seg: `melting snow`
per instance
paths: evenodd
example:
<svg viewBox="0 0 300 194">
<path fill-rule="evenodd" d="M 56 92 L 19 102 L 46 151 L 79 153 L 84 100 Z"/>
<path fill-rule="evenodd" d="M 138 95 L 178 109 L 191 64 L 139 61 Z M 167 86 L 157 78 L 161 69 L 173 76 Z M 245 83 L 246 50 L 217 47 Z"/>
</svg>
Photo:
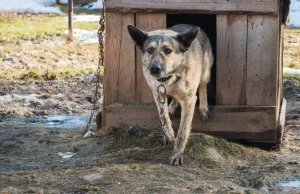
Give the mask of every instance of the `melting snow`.
<svg viewBox="0 0 300 194">
<path fill-rule="evenodd" d="M 2 1 L 0 4 L 0 11 L 11 11 L 24 12 L 43 13 L 56 13 L 58 14 L 62 13 L 60 9 L 56 7 L 47 7 L 45 6 L 50 2 L 48 1 L 45 3 L 45 5 L 40 4 L 38 2 L 31 0 L 25 0 L 27 1 L 21 0 L 10 0 L 8 1 Z"/>
<path fill-rule="evenodd" d="M 50 7 L 57 1 L 55 0 L 12 0 L 4 1 L 6 0 L 1 0 L 0 7 L 0 12 L 3 11 L 11 11 L 24 12 L 43 13 L 53 13 L 60 14 L 63 12 L 57 7 Z M 85 6 L 85 8 L 94 9 L 98 9 L 102 8 L 102 0 L 98 0 L 97 2 L 89 4 L 90 5 Z M 67 3 L 67 0 L 60 0 L 61 3 Z"/>
<path fill-rule="evenodd" d="M 290 21 L 289 26 L 296 27 L 300 27 L 300 0 L 291 0 L 290 9 Z"/>
<path fill-rule="evenodd" d="M 300 69 L 295 69 L 287 68 L 283 68 L 283 73 L 286 74 L 300 74 Z"/>
</svg>

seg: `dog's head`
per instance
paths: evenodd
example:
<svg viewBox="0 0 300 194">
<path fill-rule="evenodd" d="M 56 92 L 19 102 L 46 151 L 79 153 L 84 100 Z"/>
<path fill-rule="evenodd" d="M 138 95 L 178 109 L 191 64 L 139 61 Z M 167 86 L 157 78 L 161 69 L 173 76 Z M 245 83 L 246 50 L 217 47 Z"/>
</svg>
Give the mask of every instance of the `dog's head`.
<svg viewBox="0 0 300 194">
<path fill-rule="evenodd" d="M 129 24 L 128 29 L 130 35 L 135 42 L 137 46 L 142 52 L 142 61 L 145 71 L 160 81 L 163 79 L 167 79 L 171 77 L 178 70 L 182 68 L 181 65 L 185 63 L 183 63 L 184 58 L 183 56 L 186 51 L 188 51 L 192 43 L 197 36 L 199 32 L 200 28 L 198 27 L 192 29 L 187 32 L 182 33 L 178 33 L 174 31 L 170 30 L 159 30 L 155 31 L 147 32 L 142 31 L 130 25 Z"/>
</svg>

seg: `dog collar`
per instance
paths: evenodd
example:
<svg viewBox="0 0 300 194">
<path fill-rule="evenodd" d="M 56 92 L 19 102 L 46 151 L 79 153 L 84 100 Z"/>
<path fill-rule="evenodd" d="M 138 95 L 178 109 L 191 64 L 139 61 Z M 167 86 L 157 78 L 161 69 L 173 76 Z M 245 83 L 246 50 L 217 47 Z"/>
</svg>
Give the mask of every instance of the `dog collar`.
<svg viewBox="0 0 300 194">
<path fill-rule="evenodd" d="M 160 81 L 158 82 L 164 82 L 168 80 L 173 76 L 171 74 L 170 76 L 161 78 L 156 80 Z"/>
</svg>

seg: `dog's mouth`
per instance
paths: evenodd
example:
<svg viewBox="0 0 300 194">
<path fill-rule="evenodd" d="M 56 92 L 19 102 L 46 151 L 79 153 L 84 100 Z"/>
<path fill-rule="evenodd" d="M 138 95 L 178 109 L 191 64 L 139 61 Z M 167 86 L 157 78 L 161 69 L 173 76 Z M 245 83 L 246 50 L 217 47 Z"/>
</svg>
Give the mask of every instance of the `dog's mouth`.
<svg viewBox="0 0 300 194">
<path fill-rule="evenodd" d="M 157 79 L 159 82 L 165 82 L 171 78 L 172 76 L 173 75 L 168 75 L 168 76 Z"/>
</svg>

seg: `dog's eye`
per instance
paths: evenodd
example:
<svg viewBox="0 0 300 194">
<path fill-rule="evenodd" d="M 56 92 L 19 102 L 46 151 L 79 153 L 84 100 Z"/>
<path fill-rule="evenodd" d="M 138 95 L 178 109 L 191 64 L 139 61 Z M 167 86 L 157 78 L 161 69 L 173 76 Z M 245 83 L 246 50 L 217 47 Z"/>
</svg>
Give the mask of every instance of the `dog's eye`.
<svg viewBox="0 0 300 194">
<path fill-rule="evenodd" d="M 172 51 L 171 49 L 165 48 L 164 51 L 165 54 L 168 55 L 173 52 Z"/>
<path fill-rule="evenodd" d="M 153 47 L 152 49 L 151 47 L 147 49 L 147 52 L 150 54 L 154 53 L 153 52 Z"/>
</svg>

